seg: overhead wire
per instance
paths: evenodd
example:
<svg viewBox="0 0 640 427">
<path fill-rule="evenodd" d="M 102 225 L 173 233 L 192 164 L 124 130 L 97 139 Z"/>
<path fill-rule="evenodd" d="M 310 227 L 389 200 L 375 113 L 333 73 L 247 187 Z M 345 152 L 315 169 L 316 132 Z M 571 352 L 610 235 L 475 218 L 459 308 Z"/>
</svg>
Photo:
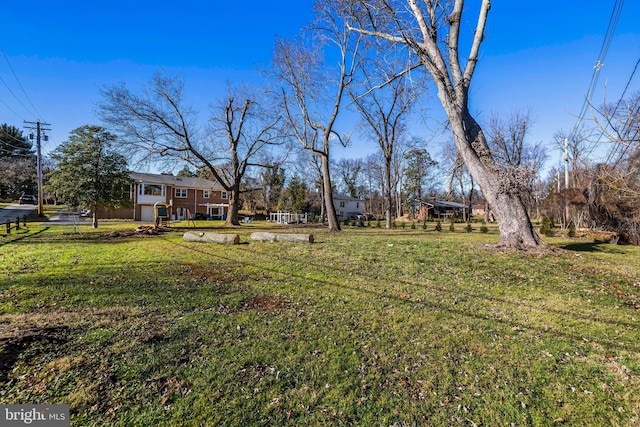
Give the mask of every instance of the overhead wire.
<svg viewBox="0 0 640 427">
<path fill-rule="evenodd" d="M 640 58 L 638 58 L 631 74 L 628 79 L 623 91 L 619 98 L 617 103 L 610 115 L 612 121 L 616 116 L 618 109 L 624 100 L 624 98 L 628 91 L 631 84 L 640 64 Z M 610 150 L 607 159 L 607 164 L 611 161 L 613 157 L 617 155 L 619 143 L 614 148 Z M 623 151 L 623 156 L 626 151 L 626 148 Z M 604 130 L 602 133 L 604 134 Z"/>
<path fill-rule="evenodd" d="M 17 154 L 12 150 L 22 151 L 26 148 L 24 146 L 14 145 L 16 143 L 24 144 L 29 139 L 21 139 L 9 133 L 4 129 L 0 126 L 0 133 L 3 134 L 2 139 L 2 145 L 0 148 L 0 152 L 8 154 L 14 157 L 22 157 L 29 158 L 33 157 L 36 153 L 28 154 Z M 10 142 L 14 142 L 13 144 Z"/>
<path fill-rule="evenodd" d="M 572 134 L 575 134 L 578 130 L 591 104 L 592 98 L 597 87 L 601 69 L 604 67 L 606 57 L 612 42 L 613 38 L 624 4 L 624 0 L 615 0 L 612 12 L 608 24 L 604 39 L 594 65 L 591 80 L 579 114 L 573 129 Z"/>
<path fill-rule="evenodd" d="M 19 78 L 12 65 L 4 49 L 0 45 L 0 51 L 11 72 L 12 75 L 30 107 L 30 108 L 20 99 L 1 75 L 0 80 L 9 92 L 17 101 L 24 109 L 27 113 L 28 112 L 31 116 L 32 114 L 40 120 L 42 120 L 42 116 L 36 107 L 27 93 Z M 2 101 L 3 104 L 11 111 L 19 117 L 23 117 L 10 107 L 6 102 Z"/>
<path fill-rule="evenodd" d="M 1 75 L 0 78 L 0 83 L 1 81 L 9 92 L 15 99 L 24 109 L 26 111 L 30 113 L 29 109 L 22 101 L 14 92 Z M 4 101 L 3 104 L 7 105 Z M 15 114 L 15 112 L 13 109 L 12 112 L 13 110 Z"/>
<path fill-rule="evenodd" d="M 599 53 L 594 64 L 591 79 L 579 113 L 569 137 L 577 138 L 583 121 L 592 104 L 592 99 L 597 88 L 600 72 L 605 65 L 605 60 L 613 40 L 616 29 L 623 10 L 624 0 L 615 0 L 609 19 L 607 27 Z M 594 151 L 598 144 L 597 142 L 586 148 L 586 155 L 590 155 Z M 562 153 L 560 163 L 561 164 L 563 160 L 566 161 L 566 153 Z"/>
<path fill-rule="evenodd" d="M 4 100 L 0 99 L 0 103 L 1 103 L 10 111 L 18 117 L 22 119 L 23 121 L 27 121 L 26 120 L 22 115 L 18 113 L 5 102 Z"/>
</svg>

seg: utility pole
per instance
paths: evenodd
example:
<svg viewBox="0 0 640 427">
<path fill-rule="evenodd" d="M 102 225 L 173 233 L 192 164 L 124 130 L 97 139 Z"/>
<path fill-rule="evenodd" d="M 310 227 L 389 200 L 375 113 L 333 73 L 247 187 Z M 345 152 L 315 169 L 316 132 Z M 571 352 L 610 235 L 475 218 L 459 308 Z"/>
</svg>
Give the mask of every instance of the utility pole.
<svg viewBox="0 0 640 427">
<path fill-rule="evenodd" d="M 37 131 L 36 132 L 37 156 L 38 202 L 38 215 L 43 217 L 43 182 L 42 163 L 41 140 L 41 136 L 43 136 L 45 141 L 49 139 L 47 136 L 42 134 L 42 132 L 52 130 L 49 128 L 42 127 L 51 125 L 47 123 L 41 123 L 40 121 L 34 122 L 25 121 L 23 122 L 32 126 L 24 126 L 25 128 Z M 31 133 L 28 138 L 33 140 L 33 133 Z"/>
<path fill-rule="evenodd" d="M 570 190 L 569 189 L 569 166 L 568 143 L 568 138 L 564 138 L 564 152 L 563 157 L 565 164 L 565 190 Z M 565 224 L 568 229 L 570 217 L 569 206 L 569 201 L 568 199 L 569 195 L 568 191 L 564 195 L 565 203 Z"/>
<path fill-rule="evenodd" d="M 564 152 L 563 159 L 565 163 L 565 189 L 568 190 L 569 188 L 569 165 L 568 144 L 568 140 L 566 137 L 564 140 Z"/>
</svg>

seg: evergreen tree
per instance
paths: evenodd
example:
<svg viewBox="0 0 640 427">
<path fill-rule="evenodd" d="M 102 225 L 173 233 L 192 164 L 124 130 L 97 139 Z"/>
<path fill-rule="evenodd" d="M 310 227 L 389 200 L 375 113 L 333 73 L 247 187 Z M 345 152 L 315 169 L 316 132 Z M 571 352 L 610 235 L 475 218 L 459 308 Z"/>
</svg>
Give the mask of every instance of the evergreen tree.
<svg viewBox="0 0 640 427">
<path fill-rule="evenodd" d="M 16 200 L 22 193 L 35 194 L 37 187 L 37 174 L 35 153 L 33 152 L 31 143 L 17 127 L 6 124 L 0 126 L 0 172 L 0 199 L 7 200 Z"/>
<path fill-rule="evenodd" d="M 278 164 L 274 164 L 274 165 L 263 168 L 262 172 L 260 176 L 262 196 L 264 206 L 267 211 L 271 211 L 275 207 L 276 207 L 283 192 L 283 188 L 286 180 L 284 169 Z"/>
<path fill-rule="evenodd" d="M 96 209 L 98 204 L 108 208 L 115 208 L 127 205 L 130 199 L 130 177 L 127 168 L 127 161 L 124 156 L 115 152 L 113 146 L 116 137 L 108 132 L 103 127 L 86 125 L 72 131 L 68 140 L 62 143 L 51 155 L 52 159 L 58 163 L 56 169 L 49 174 L 50 180 L 49 189 L 56 192 L 58 196 L 69 206 L 86 206 L 91 207 L 93 215 L 93 228 L 98 227 Z"/>
<path fill-rule="evenodd" d="M 36 154 L 33 152 L 32 143 L 27 138 L 22 135 L 22 131 L 15 127 L 7 124 L 2 124 L 0 127 L 0 158 L 27 158 L 32 157 Z"/>
<path fill-rule="evenodd" d="M 309 203 L 307 199 L 307 187 L 305 183 L 296 176 L 294 176 L 287 187 L 285 191 L 283 191 L 278 205 L 278 209 L 281 210 L 300 213 L 307 212 L 309 209 Z"/>
<path fill-rule="evenodd" d="M 414 204 L 419 207 L 426 194 L 430 178 L 429 169 L 437 164 L 431 157 L 426 149 L 413 148 L 405 154 L 406 165 L 404 170 L 405 180 L 405 184 L 404 189 L 406 200 L 410 205 Z"/>
</svg>

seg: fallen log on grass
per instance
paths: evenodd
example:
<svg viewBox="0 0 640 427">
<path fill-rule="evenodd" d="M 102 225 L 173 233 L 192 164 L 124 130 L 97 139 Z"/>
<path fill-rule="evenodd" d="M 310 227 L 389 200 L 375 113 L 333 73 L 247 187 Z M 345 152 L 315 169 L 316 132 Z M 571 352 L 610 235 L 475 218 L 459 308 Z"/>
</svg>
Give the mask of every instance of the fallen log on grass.
<svg viewBox="0 0 640 427">
<path fill-rule="evenodd" d="M 183 236 L 183 241 L 194 242 L 214 243 L 223 244 L 239 244 L 240 240 L 240 236 L 236 234 L 220 234 L 208 232 L 187 231 Z"/>
<path fill-rule="evenodd" d="M 288 241 L 291 242 L 300 242 L 313 243 L 314 239 L 313 235 L 307 234 L 287 234 L 281 233 L 259 232 L 255 232 L 251 234 L 251 240 L 257 241 L 268 242 Z"/>
</svg>

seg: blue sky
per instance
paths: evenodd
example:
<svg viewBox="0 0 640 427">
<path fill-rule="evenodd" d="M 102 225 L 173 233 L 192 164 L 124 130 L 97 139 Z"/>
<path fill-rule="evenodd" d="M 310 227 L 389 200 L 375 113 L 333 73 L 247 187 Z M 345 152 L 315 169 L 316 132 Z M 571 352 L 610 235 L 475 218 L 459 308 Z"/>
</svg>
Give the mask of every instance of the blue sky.
<svg viewBox="0 0 640 427">
<path fill-rule="evenodd" d="M 124 81 L 133 84 L 145 82 L 157 71 L 183 75 L 190 101 L 203 113 L 224 92 L 226 81 L 239 82 L 258 78 L 257 66 L 269 66 L 275 37 L 294 37 L 311 18 L 312 0 L 179 1 L 60 1 L 5 1 L 0 29 L 0 86 L 0 122 L 22 127 L 23 120 L 34 121 L 39 118 L 51 124 L 50 140 L 44 148 L 47 152 L 66 139 L 71 130 L 85 124 L 99 124 L 95 110 L 100 87 Z M 549 142 L 557 131 L 572 129 L 582 105 L 612 12 L 614 0 L 550 1 L 502 1 L 494 0 L 478 67 L 472 85 L 471 109 L 483 120 L 494 112 L 501 113 L 529 109 L 534 118 L 531 140 Z M 594 101 L 598 103 L 605 97 L 613 101 L 622 92 L 640 55 L 640 1 L 626 1 L 600 77 Z M 333 152 L 340 156 L 359 157 L 374 151 L 376 146 L 356 142 L 349 150 Z M 427 121 L 427 127 L 415 125 L 412 132 L 432 140 L 434 121 Z M 440 105 L 434 97 L 428 106 L 435 119 L 442 118 Z M 640 74 L 631 83 L 631 90 L 640 90 Z M 559 154 L 553 153 L 549 165 L 557 163 Z"/>
</svg>

